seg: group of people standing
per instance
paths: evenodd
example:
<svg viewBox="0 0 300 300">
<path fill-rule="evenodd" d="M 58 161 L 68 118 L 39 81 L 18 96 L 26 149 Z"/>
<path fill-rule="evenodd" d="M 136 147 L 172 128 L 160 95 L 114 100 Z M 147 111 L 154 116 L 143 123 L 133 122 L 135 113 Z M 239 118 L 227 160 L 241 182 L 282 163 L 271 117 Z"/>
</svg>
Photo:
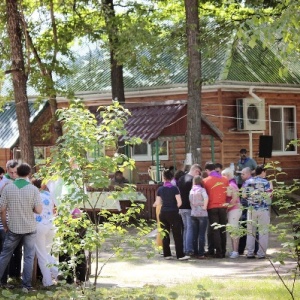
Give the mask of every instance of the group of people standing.
<svg viewBox="0 0 300 300">
<path fill-rule="evenodd" d="M 175 175 L 169 170 L 164 171 L 163 176 L 164 183 L 158 189 L 154 207 L 160 208 L 159 217 L 159 234 L 162 239 L 163 256 L 167 259 L 172 259 L 170 247 L 170 231 L 173 234 L 177 259 L 186 260 L 192 257 L 203 259 L 207 257 L 226 258 L 227 231 L 231 239 L 232 250 L 228 256 L 233 259 L 238 258 L 247 247 L 247 258 L 265 258 L 268 245 L 268 230 L 270 222 L 270 209 L 272 193 L 272 185 L 266 178 L 266 168 L 262 165 L 257 166 L 254 160 L 248 157 L 246 149 L 241 149 L 240 154 L 241 158 L 238 162 L 236 171 L 231 166 L 222 170 L 222 165 L 209 162 L 205 164 L 204 169 L 198 164 L 192 165 L 188 173 L 182 174 L 179 179 L 174 180 Z M 205 251 L 206 240 L 209 248 Z M 242 231 L 246 231 L 244 237 Z"/>
<path fill-rule="evenodd" d="M 20 164 L 16 161 L 11 160 L 6 163 L 6 174 L 2 167 L 0 170 L 0 209 L 1 213 L 0 224 L 0 279 L 2 288 L 13 288 L 17 285 L 21 284 L 23 292 L 29 292 L 32 288 L 32 279 L 34 259 L 36 255 L 39 268 L 41 273 L 43 287 L 49 287 L 54 286 L 59 274 L 58 263 L 56 259 L 51 255 L 51 251 L 56 230 L 54 224 L 54 220 L 56 213 L 56 203 L 53 191 L 53 181 L 47 185 L 43 183 L 41 179 L 37 179 L 31 176 L 31 167 L 25 163 Z M 84 255 L 75 266 L 76 282 L 80 283 L 85 281 L 86 271 L 86 264 Z M 71 272 L 66 272 L 66 276 L 60 275 L 61 279 L 65 279 L 68 284 L 74 283 L 74 278 Z M 64 253 L 59 256 L 59 263 L 68 263 L 71 259 L 68 254 Z M 72 219 L 76 219 L 82 213 L 77 207 L 70 212 Z M 21 266 L 22 256 L 23 260 L 22 278 L 20 281 L 21 275 Z"/>
</svg>

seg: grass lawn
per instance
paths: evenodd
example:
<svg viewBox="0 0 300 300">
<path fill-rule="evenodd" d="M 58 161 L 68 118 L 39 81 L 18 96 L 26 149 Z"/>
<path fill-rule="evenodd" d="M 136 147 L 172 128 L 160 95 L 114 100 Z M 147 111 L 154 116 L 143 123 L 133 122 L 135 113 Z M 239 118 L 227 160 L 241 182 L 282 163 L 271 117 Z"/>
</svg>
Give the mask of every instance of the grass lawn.
<svg viewBox="0 0 300 300">
<path fill-rule="evenodd" d="M 203 278 L 193 282 L 170 287 L 160 286 L 147 286 L 135 289 L 131 288 L 114 288 L 108 289 L 100 288 L 95 291 L 87 288 L 84 294 L 81 291 L 69 286 L 67 287 L 62 286 L 58 287 L 56 291 L 40 291 L 31 293 L 26 295 L 17 290 L 11 291 L 1 291 L 0 295 L 0 299 L 57 299 L 61 300 L 66 299 L 70 300 L 73 299 L 142 299 L 146 300 L 163 299 L 175 299 L 190 300 L 199 299 L 216 300 L 220 299 L 229 300 L 235 300 L 239 299 L 248 300 L 287 300 L 292 298 L 286 290 L 283 285 L 275 276 L 271 278 L 251 278 L 247 279 L 243 278 L 221 279 L 222 278 Z M 296 291 L 294 294 L 294 299 L 300 299 L 300 283 L 296 284 Z M 292 282 L 288 282 L 290 287 Z"/>
</svg>

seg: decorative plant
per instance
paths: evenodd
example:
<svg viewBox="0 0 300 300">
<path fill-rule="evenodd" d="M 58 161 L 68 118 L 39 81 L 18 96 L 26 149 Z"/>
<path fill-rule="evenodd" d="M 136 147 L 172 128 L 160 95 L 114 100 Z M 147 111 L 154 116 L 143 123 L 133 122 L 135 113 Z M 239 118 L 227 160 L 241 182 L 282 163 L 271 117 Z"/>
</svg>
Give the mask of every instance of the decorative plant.
<svg viewBox="0 0 300 300">
<path fill-rule="evenodd" d="M 122 139 L 124 145 L 133 145 L 141 142 L 140 138 L 128 138 L 124 124 L 131 113 L 114 100 L 110 106 L 103 106 L 98 108 L 99 116 L 98 120 L 83 104 L 79 99 L 71 103 L 69 107 L 58 111 L 58 118 L 63 124 L 64 135 L 57 140 L 57 145 L 53 150 L 47 164 L 40 172 L 41 176 L 54 182 L 58 205 L 58 213 L 55 222 L 57 229 L 56 241 L 54 249 L 55 253 L 68 253 L 72 258 L 67 264 L 68 270 L 73 270 L 72 265 L 82 259 L 78 254 L 82 248 L 89 253 L 89 258 L 95 257 L 95 275 L 93 284 L 95 288 L 101 271 L 106 262 L 100 267 L 99 260 L 101 251 L 105 251 L 107 246 L 111 255 L 127 256 L 131 254 L 131 250 L 146 244 L 147 255 L 152 255 L 154 248 L 148 245 L 153 245 L 152 241 L 144 236 L 152 230 L 146 221 L 137 217 L 143 208 L 143 204 L 134 203 L 136 189 L 135 185 L 127 184 L 122 187 L 116 186 L 113 190 L 110 186 L 110 177 L 118 170 L 123 172 L 126 168 L 132 170 L 135 166 L 134 160 L 123 154 L 119 153 L 118 142 Z M 103 200 L 113 203 L 122 198 L 132 200 L 131 206 L 127 211 L 115 214 L 103 208 L 99 209 Z M 79 208 L 84 212 L 75 218 L 69 213 L 75 208 Z M 99 153 L 90 161 L 87 153 Z M 78 238 L 79 231 L 84 231 L 84 235 Z M 92 272 L 89 268 L 87 276 Z M 109 155 L 105 153 L 104 148 Z"/>
</svg>

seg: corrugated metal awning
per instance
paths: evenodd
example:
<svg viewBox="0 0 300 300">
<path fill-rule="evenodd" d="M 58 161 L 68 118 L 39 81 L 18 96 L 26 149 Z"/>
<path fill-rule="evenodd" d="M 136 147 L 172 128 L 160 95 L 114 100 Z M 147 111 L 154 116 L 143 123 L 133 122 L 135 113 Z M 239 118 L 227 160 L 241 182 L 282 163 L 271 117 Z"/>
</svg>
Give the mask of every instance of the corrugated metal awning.
<svg viewBox="0 0 300 300">
<path fill-rule="evenodd" d="M 139 137 L 144 141 L 150 143 L 158 138 L 163 130 L 176 120 L 177 117 L 182 110 L 187 104 L 175 104 L 173 105 L 154 105 L 150 106 L 134 107 L 128 108 L 132 114 L 126 123 L 125 126 L 129 136 L 135 136 Z M 176 133 L 173 134 L 176 135 Z"/>
<path fill-rule="evenodd" d="M 131 115 L 125 124 L 128 136 L 141 138 L 145 142 L 151 143 L 162 135 L 171 135 L 173 136 L 184 135 L 186 131 L 186 120 L 182 121 L 186 118 L 186 109 L 187 103 L 180 103 L 170 104 L 166 103 L 150 104 L 141 104 L 138 106 L 129 106 L 125 104 L 125 106 L 131 113 Z M 221 140 L 223 139 L 223 133 L 213 124 L 209 121 L 206 117 L 202 116 L 202 126 L 204 130 L 204 134 L 210 134 Z M 89 107 L 91 112 L 97 115 L 97 107 Z M 179 120 L 184 123 L 180 123 L 180 128 L 179 130 L 175 123 Z"/>
</svg>

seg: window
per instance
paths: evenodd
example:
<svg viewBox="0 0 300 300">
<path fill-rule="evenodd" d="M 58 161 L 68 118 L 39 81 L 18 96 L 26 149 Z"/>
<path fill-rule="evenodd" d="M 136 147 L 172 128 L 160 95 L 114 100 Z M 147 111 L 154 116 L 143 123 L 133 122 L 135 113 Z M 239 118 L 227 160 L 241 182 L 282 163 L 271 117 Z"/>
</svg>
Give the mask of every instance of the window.
<svg viewBox="0 0 300 300">
<path fill-rule="evenodd" d="M 137 161 L 154 161 L 156 158 L 156 142 L 151 143 L 153 144 L 143 143 L 142 143 L 138 145 L 134 145 L 132 151 L 132 158 L 136 160 Z M 159 159 L 162 160 L 168 160 L 168 142 L 166 141 L 159 141 L 158 149 L 159 153 Z"/>
<path fill-rule="evenodd" d="M 34 147 L 34 151 L 35 161 L 37 164 L 44 164 L 46 161 L 46 148 L 44 147 Z"/>
<path fill-rule="evenodd" d="M 270 106 L 270 132 L 273 137 L 273 145 L 272 149 L 274 154 L 296 154 L 296 147 L 294 144 L 290 144 L 291 141 L 296 140 L 296 124 L 295 122 L 296 118 L 295 111 L 295 107 L 291 106 Z"/>
<path fill-rule="evenodd" d="M 104 152 L 104 147 L 99 145 L 98 145 L 91 151 L 87 152 L 87 159 L 92 162 L 93 161 L 98 157 L 103 156 L 105 151 Z"/>
</svg>

